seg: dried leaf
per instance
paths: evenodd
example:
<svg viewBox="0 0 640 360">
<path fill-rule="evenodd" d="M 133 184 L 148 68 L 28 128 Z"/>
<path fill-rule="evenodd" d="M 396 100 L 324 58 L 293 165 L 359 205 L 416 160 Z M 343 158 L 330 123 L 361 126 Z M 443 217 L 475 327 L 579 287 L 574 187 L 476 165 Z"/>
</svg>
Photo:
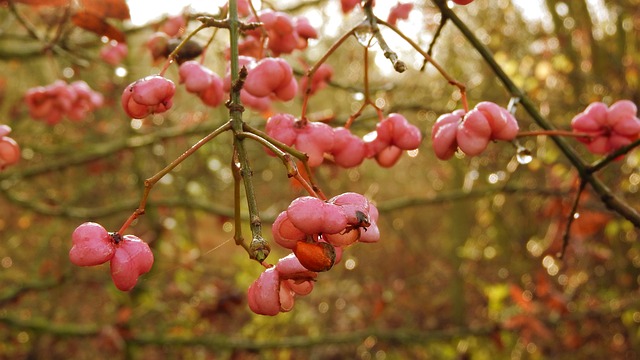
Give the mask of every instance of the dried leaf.
<svg viewBox="0 0 640 360">
<path fill-rule="evenodd" d="M 101 18 L 111 18 L 123 20 L 130 19 L 130 13 L 129 8 L 125 0 L 80 0 L 82 11 L 93 14 Z"/>
<path fill-rule="evenodd" d="M 105 36 L 112 40 L 120 42 L 125 42 L 125 35 L 119 30 L 108 23 L 102 18 L 92 13 L 81 11 L 76 13 L 72 16 L 72 20 L 75 25 L 84 29 L 95 33 L 101 36 Z"/>
</svg>

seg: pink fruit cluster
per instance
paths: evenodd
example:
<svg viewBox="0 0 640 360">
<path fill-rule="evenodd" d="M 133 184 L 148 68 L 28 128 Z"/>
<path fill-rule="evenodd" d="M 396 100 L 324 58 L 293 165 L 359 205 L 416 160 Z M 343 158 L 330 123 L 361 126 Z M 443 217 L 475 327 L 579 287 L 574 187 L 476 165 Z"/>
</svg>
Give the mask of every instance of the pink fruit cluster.
<svg viewBox="0 0 640 360">
<path fill-rule="evenodd" d="M 334 133 L 332 128 L 324 123 L 316 122 L 306 122 L 298 121 L 293 115 L 287 114 L 277 114 L 268 118 L 265 129 L 267 134 L 289 146 L 294 146 L 299 150 L 307 154 L 309 166 L 314 167 L 319 166 L 324 160 L 324 154 L 332 150 L 334 143 Z"/>
<path fill-rule="evenodd" d="M 309 85 L 309 95 L 312 95 L 326 87 L 328 83 L 331 79 L 333 75 L 333 69 L 329 64 L 323 63 L 315 72 L 312 77 L 309 83 L 309 79 L 306 75 L 300 79 L 299 87 L 303 95 L 306 90 Z"/>
<path fill-rule="evenodd" d="M 170 109 L 173 104 L 173 97 L 175 93 L 175 86 L 172 81 L 159 75 L 153 75 L 138 80 L 130 84 L 125 88 L 121 97 L 121 103 L 123 108 L 128 115 L 133 118 L 143 118 L 151 114 L 162 113 Z"/>
<path fill-rule="evenodd" d="M 248 68 L 249 71 L 245 81 L 243 89 L 253 96 L 260 98 L 271 96 L 282 101 L 288 101 L 294 98 L 297 91 L 297 83 L 293 75 L 293 71 L 291 67 L 285 60 L 278 58 L 264 58 L 259 61 L 250 64 Z"/>
<path fill-rule="evenodd" d="M 413 8 L 413 3 L 401 3 L 399 2 L 391 9 L 388 17 L 387 22 L 388 23 L 395 26 L 398 20 L 404 20 L 408 19 L 410 13 Z"/>
<path fill-rule="evenodd" d="M 422 135 L 419 129 L 415 126 L 409 123 L 405 117 L 399 114 L 393 113 L 386 118 L 378 123 L 375 131 L 369 134 L 365 135 L 366 157 L 370 158 L 374 157 L 380 166 L 385 167 L 391 167 L 396 163 L 405 150 L 414 150 L 418 148 L 422 140 Z"/>
<path fill-rule="evenodd" d="M 374 158 L 382 167 L 389 167 L 395 164 L 404 150 L 413 150 L 419 147 L 422 137 L 419 129 L 408 122 L 402 115 L 392 114 L 378 124 L 375 131 L 365 136 L 366 141 L 355 135 L 348 129 L 343 127 L 333 128 L 323 123 L 317 122 L 300 121 L 290 114 L 276 114 L 268 119 L 265 129 L 266 133 L 277 140 L 289 146 L 293 146 L 308 155 L 308 166 L 315 167 L 321 165 L 326 155 L 330 155 L 338 166 L 348 168 L 360 165 L 365 158 Z"/>
<path fill-rule="evenodd" d="M 257 314 L 274 316 L 281 312 L 287 312 L 293 308 L 295 297 L 309 294 L 313 289 L 317 273 L 329 270 L 340 258 L 344 248 L 356 242 L 376 242 L 380 239 L 377 225 L 378 211 L 364 196 L 356 193 L 344 193 L 326 201 L 311 197 L 301 197 L 294 200 L 284 212 L 280 213 L 272 227 L 273 239 L 285 248 L 292 249 L 293 253 L 279 260 L 277 264 L 263 272 L 255 282 L 248 288 L 248 301 L 250 309 Z"/>
<path fill-rule="evenodd" d="M 177 37 L 183 34 L 186 28 L 186 21 L 184 15 L 180 14 L 180 15 L 171 16 L 167 18 L 167 19 L 163 24 L 161 28 L 162 32 L 166 33 L 169 37 Z"/>
<path fill-rule="evenodd" d="M 342 249 L 358 241 L 363 242 L 378 242 L 380 234 L 377 225 L 378 213 L 377 208 L 363 196 L 356 193 L 348 192 L 332 198 L 327 201 L 308 196 L 297 198 L 290 204 L 286 211 L 281 212 L 272 226 L 273 239 L 280 245 L 293 251 L 303 266 L 312 271 L 325 271 L 331 269 L 336 256 L 339 260 Z M 326 261 L 325 254 L 329 257 L 335 257 Z"/>
<path fill-rule="evenodd" d="M 86 222 L 77 227 L 72 234 L 72 247 L 69 253 L 70 262 L 79 266 L 94 266 L 110 261 L 110 269 L 112 278 L 117 288 L 123 291 L 131 290 L 136 284 L 139 276 L 150 271 L 154 260 L 153 254 L 147 244 L 134 235 L 127 235 L 121 236 L 116 233 L 109 233 L 99 224 L 91 222 Z"/>
<path fill-rule="evenodd" d="M 479 102 L 476 107 L 467 113 L 463 110 L 457 110 L 452 113 L 442 115 L 436 121 L 432 129 L 432 146 L 437 157 L 443 160 L 451 158 L 458 148 L 468 156 L 476 156 L 483 152 L 492 140 L 512 141 L 516 136 L 519 129 L 517 121 L 514 116 L 505 109 L 491 102 Z"/>
<path fill-rule="evenodd" d="M 282 101 L 288 101 L 295 97 L 298 87 L 291 67 L 285 60 L 278 58 L 265 58 L 259 61 L 247 56 L 239 56 L 239 65 L 248 68 L 248 74 L 243 87 L 240 92 L 241 102 L 245 105 L 257 111 L 265 111 L 269 109 L 273 100 Z M 224 79 L 223 88 L 225 92 L 231 92 L 231 73 L 228 71 Z"/>
<path fill-rule="evenodd" d="M 255 314 L 274 316 L 282 312 L 288 312 L 293 308 L 296 296 L 303 296 L 308 294 L 313 290 L 315 278 L 317 277 L 317 273 L 306 269 L 293 253 L 281 259 L 280 259 L 276 265 L 265 270 L 253 284 L 248 288 L 248 305 Z"/>
<path fill-rule="evenodd" d="M 7 167 L 12 165 L 16 163 L 20 160 L 20 148 L 15 140 L 8 136 L 11 132 L 11 128 L 6 125 L 0 125 L 0 171 L 4 170 Z"/>
<path fill-rule="evenodd" d="M 51 125 L 59 123 L 65 116 L 74 121 L 79 121 L 85 118 L 88 113 L 92 112 L 103 104 L 103 96 L 99 93 L 94 91 L 83 81 L 78 81 L 68 84 L 64 81 L 58 80 L 47 86 L 42 86 L 29 89 L 25 94 L 25 102 L 29 109 L 30 116 L 35 119 L 42 120 Z"/>
<path fill-rule="evenodd" d="M 122 43 L 114 41 L 111 41 L 102 47 L 99 53 L 100 58 L 107 63 L 113 66 L 120 64 L 125 57 L 126 57 L 128 53 L 128 49 L 126 43 Z"/>
<path fill-rule="evenodd" d="M 577 115 L 572 119 L 571 124 L 574 132 L 588 134 L 588 138 L 583 137 L 577 139 L 586 144 L 589 150 L 595 154 L 607 154 L 619 148 L 627 145 L 639 138 L 640 132 L 640 119 L 636 116 L 637 112 L 637 108 L 635 104 L 628 100 L 621 100 L 608 107 L 605 103 L 597 102 L 591 104 L 581 113 Z"/>
<path fill-rule="evenodd" d="M 220 76 L 196 61 L 186 61 L 180 65 L 179 70 L 180 83 L 184 84 L 187 91 L 198 95 L 204 104 L 214 107 L 219 105 L 224 101 L 223 81 Z"/>
<path fill-rule="evenodd" d="M 267 35 L 267 47 L 275 57 L 281 54 L 289 54 L 298 49 L 303 49 L 307 47 L 308 43 L 308 39 L 316 39 L 318 36 L 317 32 L 309 23 L 308 19 L 304 17 L 298 17 L 292 18 L 286 13 L 265 9 L 258 13 L 258 19 L 252 16 L 248 18 L 248 21 L 260 21 L 263 25 L 263 29 Z M 262 34 L 262 29 L 257 29 L 246 32 L 246 36 L 259 40 Z"/>
</svg>

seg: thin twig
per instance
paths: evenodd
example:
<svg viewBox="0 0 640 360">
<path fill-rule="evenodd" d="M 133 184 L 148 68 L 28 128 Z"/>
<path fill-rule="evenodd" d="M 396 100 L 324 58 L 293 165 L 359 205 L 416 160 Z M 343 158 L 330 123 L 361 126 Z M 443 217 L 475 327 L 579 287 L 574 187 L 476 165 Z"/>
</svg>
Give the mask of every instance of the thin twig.
<svg viewBox="0 0 640 360">
<path fill-rule="evenodd" d="M 564 257 L 570 238 L 570 233 L 571 227 L 575 219 L 576 219 L 577 211 L 581 196 L 585 188 L 587 183 L 582 178 L 580 181 L 579 188 L 575 196 L 575 199 L 570 212 L 568 216 L 567 222 L 563 236 L 562 243 L 562 248 L 559 254 L 558 253 L 558 258 L 561 259 Z"/>
</svg>

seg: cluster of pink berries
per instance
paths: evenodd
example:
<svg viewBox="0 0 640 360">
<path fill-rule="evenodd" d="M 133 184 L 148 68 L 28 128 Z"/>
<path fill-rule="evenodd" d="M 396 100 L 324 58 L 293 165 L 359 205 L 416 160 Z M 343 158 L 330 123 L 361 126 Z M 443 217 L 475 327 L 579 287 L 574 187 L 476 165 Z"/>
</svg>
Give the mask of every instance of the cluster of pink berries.
<svg viewBox="0 0 640 360">
<path fill-rule="evenodd" d="M 16 163 L 20 160 L 20 148 L 15 140 L 8 136 L 11 132 L 11 128 L 6 125 L 0 125 L 0 171 L 5 169 L 7 167 Z"/>
<path fill-rule="evenodd" d="M 191 93 L 197 94 L 204 104 L 213 107 L 220 105 L 224 101 L 223 81 L 221 77 L 212 71 L 196 61 L 188 61 L 181 64 L 179 68 L 180 83 L 184 83 L 186 90 Z"/>
<path fill-rule="evenodd" d="M 396 163 L 404 151 L 417 149 L 422 141 L 422 135 L 419 129 L 415 126 L 409 123 L 405 117 L 396 113 L 391 113 L 388 117 L 377 124 L 375 131 L 364 136 L 366 148 L 366 157 L 370 158 L 374 157 L 380 166 L 385 167 L 391 167 Z"/>
<path fill-rule="evenodd" d="M 154 259 L 153 254 L 147 244 L 134 235 L 121 235 L 117 233 L 108 233 L 101 225 L 91 222 L 86 222 L 77 227 L 72 234 L 72 247 L 69 253 L 70 262 L 79 266 L 94 266 L 110 261 L 111 276 L 117 288 L 123 291 L 131 290 L 135 286 L 140 275 L 146 273 L 151 269 Z"/>
<path fill-rule="evenodd" d="M 310 24 L 307 18 L 303 17 L 291 17 L 286 13 L 275 11 L 268 9 L 263 9 L 258 14 L 258 20 L 251 15 L 247 20 L 251 22 L 260 21 L 263 25 L 261 29 L 246 31 L 245 34 L 248 37 L 243 42 L 254 43 L 259 43 L 261 37 L 264 31 L 267 35 L 267 47 L 275 57 L 281 54 L 289 54 L 298 49 L 303 49 L 307 47 L 309 39 L 316 39 L 318 36 L 317 32 Z M 245 55 L 254 55 L 252 54 L 242 53 Z M 256 46 L 251 46 L 248 48 L 253 48 Z"/>
<path fill-rule="evenodd" d="M 278 58 L 264 58 L 258 61 L 252 57 L 244 56 L 239 56 L 239 65 L 247 68 L 248 72 L 244 85 L 240 92 L 241 102 L 246 106 L 258 111 L 265 111 L 269 109 L 273 100 L 280 101 L 288 101 L 294 98 L 298 90 L 298 86 L 291 67 L 285 60 Z M 224 79 L 223 88 L 225 92 L 231 92 L 231 75 L 228 71 Z"/>
<path fill-rule="evenodd" d="M 341 0 L 341 8 L 344 14 L 346 14 L 352 11 L 355 7 L 361 3 L 361 0 Z M 375 0 L 374 3 L 375 5 Z"/>
<path fill-rule="evenodd" d="M 125 88 L 121 97 L 121 103 L 123 108 L 128 115 L 133 118 L 143 118 L 151 114 L 162 113 L 170 109 L 173 104 L 173 97 L 175 93 L 175 84 L 170 80 L 158 75 L 153 75 L 138 80 L 130 84 Z"/>
<path fill-rule="evenodd" d="M 274 316 L 282 312 L 288 312 L 294 307 L 295 296 L 303 296 L 308 294 L 313 290 L 315 278 L 318 274 L 305 268 L 294 254 L 291 254 L 278 261 L 276 265 L 265 270 L 253 284 L 249 287 L 247 295 L 249 308 L 256 314 Z"/>
<path fill-rule="evenodd" d="M 398 20 L 404 20 L 408 19 L 410 13 L 413 8 L 413 3 L 402 3 L 398 2 L 395 6 L 391 8 L 387 21 L 390 24 L 395 26 Z"/>
<path fill-rule="evenodd" d="M 42 86 L 29 89 L 25 94 L 25 102 L 29 109 L 30 116 L 35 119 L 42 120 L 51 125 L 54 125 L 60 122 L 64 116 L 75 121 L 79 121 L 85 118 L 87 114 L 92 112 L 103 104 L 103 96 L 99 93 L 94 91 L 83 81 L 78 81 L 68 84 L 62 80 L 58 80 L 47 86 Z"/>
<path fill-rule="evenodd" d="M 358 242 L 372 243 L 379 241 L 380 236 L 377 224 L 378 216 L 377 208 L 362 195 L 355 193 L 344 193 L 326 201 L 308 196 L 295 199 L 286 210 L 279 214 L 272 227 L 273 238 L 281 246 L 293 250 L 293 254 L 281 259 L 276 265 L 267 269 L 248 289 L 248 300 L 251 310 L 258 314 L 273 315 L 291 310 L 296 295 L 306 295 L 311 292 L 317 273 L 327 271 L 340 261 L 344 248 Z"/>
<path fill-rule="evenodd" d="M 635 104 L 628 100 L 621 100 L 608 107 L 604 103 L 598 102 L 592 103 L 581 113 L 577 115 L 572 119 L 571 124 L 574 132 L 586 134 L 590 136 L 578 138 L 578 140 L 586 144 L 589 150 L 595 154 L 607 154 L 619 148 L 627 145 L 640 137 L 640 119 L 636 116 L 637 112 L 637 108 Z"/>
<path fill-rule="evenodd" d="M 126 43 L 111 41 L 102 47 L 99 53 L 100 58 L 107 63 L 113 66 L 115 66 L 121 63 L 123 59 L 127 56 L 128 52 L 128 48 Z"/>
<path fill-rule="evenodd" d="M 440 116 L 436 121 L 432 130 L 432 143 L 434 151 L 437 157 L 444 160 L 451 158 L 458 148 L 468 156 L 476 156 L 483 152 L 492 140 L 512 141 L 516 136 L 519 129 L 516 119 L 505 109 L 491 102 L 482 102 L 466 114 L 464 110 L 457 110 L 452 113 Z"/>
<path fill-rule="evenodd" d="M 308 155 L 308 165 L 312 167 L 319 166 L 324 160 L 325 154 L 333 156 L 333 160 L 337 165 L 347 168 L 358 166 L 366 158 L 374 158 L 382 167 L 390 167 L 396 163 L 404 150 L 413 150 L 418 148 L 422 139 L 422 135 L 419 129 L 407 121 L 401 114 L 391 114 L 385 119 L 378 123 L 374 132 L 365 135 L 364 140 L 355 135 L 348 129 L 343 127 L 333 128 L 323 123 L 317 122 L 301 121 L 289 114 L 276 114 L 268 119 L 265 129 L 267 134 L 288 146 L 293 146 Z"/>
</svg>

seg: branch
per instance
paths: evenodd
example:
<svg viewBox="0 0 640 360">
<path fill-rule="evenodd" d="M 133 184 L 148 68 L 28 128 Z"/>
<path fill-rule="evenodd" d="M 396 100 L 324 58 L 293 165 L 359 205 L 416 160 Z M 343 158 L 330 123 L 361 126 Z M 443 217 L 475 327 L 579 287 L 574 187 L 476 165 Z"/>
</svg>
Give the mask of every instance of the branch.
<svg viewBox="0 0 640 360">
<path fill-rule="evenodd" d="M 524 108 L 539 126 L 546 130 L 556 130 L 556 128 L 546 119 L 541 115 L 536 106 L 528 96 L 520 89 L 515 84 L 499 65 L 494 58 L 491 52 L 473 33 L 459 17 L 449 8 L 444 0 L 433 0 L 435 4 L 439 7 L 443 15 L 451 20 L 474 48 L 476 49 L 513 97 L 517 97 L 521 99 L 521 104 Z M 634 224 L 635 227 L 640 227 L 640 213 L 625 201 L 617 196 L 601 181 L 593 175 L 589 167 L 573 148 L 572 148 L 564 138 L 553 135 L 550 137 L 578 172 L 582 180 L 587 182 L 599 196 L 602 202 L 610 209 Z"/>
</svg>

